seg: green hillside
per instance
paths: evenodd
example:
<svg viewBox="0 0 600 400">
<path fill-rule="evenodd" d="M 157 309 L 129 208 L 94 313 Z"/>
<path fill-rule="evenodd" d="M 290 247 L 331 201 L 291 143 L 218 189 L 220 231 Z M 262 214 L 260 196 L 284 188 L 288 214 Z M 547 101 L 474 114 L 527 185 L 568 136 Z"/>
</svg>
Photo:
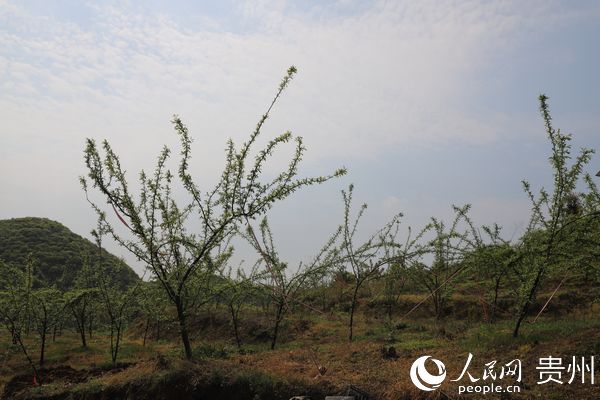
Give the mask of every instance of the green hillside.
<svg viewBox="0 0 600 400">
<path fill-rule="evenodd" d="M 35 260 L 35 277 L 38 285 L 45 286 L 56 284 L 58 288 L 69 289 L 72 285 L 77 272 L 81 269 L 84 257 L 97 251 L 97 247 L 90 241 L 76 234 L 60 223 L 44 218 L 25 217 L 6 220 L 0 220 L 0 259 L 7 263 L 17 266 L 24 266 L 27 255 L 31 253 Z M 103 258 L 105 264 L 114 271 L 114 275 L 123 286 L 127 286 L 139 278 L 131 268 L 121 260 L 106 251 Z"/>
</svg>

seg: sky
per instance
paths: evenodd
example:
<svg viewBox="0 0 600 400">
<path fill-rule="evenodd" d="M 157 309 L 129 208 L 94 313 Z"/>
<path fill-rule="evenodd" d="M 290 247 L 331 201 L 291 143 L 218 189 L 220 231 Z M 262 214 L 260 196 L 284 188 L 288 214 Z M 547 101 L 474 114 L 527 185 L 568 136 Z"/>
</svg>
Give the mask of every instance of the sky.
<svg viewBox="0 0 600 400">
<path fill-rule="evenodd" d="M 535 189 L 552 184 L 548 160 L 550 150 L 538 109 L 538 95 L 547 94 L 555 126 L 574 135 L 573 147 L 600 148 L 600 44 L 600 3 L 596 1 L 327 1 L 115 1 L 0 1 L 0 219 L 30 216 L 53 218 L 87 239 L 96 219 L 79 185 L 78 177 L 86 174 L 83 153 L 86 138 L 109 139 L 133 181 L 141 170 L 152 171 L 162 145 L 169 145 L 177 155 L 179 147 L 170 120 L 178 113 L 194 138 L 191 172 L 207 190 L 214 183 L 224 164 L 224 146 L 229 137 L 239 144 L 246 139 L 269 104 L 289 65 L 297 66 L 298 74 L 274 109 L 261 135 L 262 143 L 287 130 L 304 138 L 307 150 L 299 173 L 304 176 L 325 175 L 344 165 L 349 170 L 347 176 L 300 192 L 273 208 L 270 218 L 280 255 L 292 264 L 311 258 L 343 219 L 341 190 L 354 183 L 356 204 L 369 204 L 361 229 L 366 236 L 399 212 L 403 212 L 403 229 L 423 227 L 431 216 L 451 219 L 451 205 L 472 204 L 472 218 L 477 225 L 499 222 L 506 238 L 517 238 L 528 221 L 529 203 L 519 182 L 527 178 Z M 274 158 L 266 175 L 283 168 L 292 151 L 288 148 Z M 145 267 L 113 243 L 108 249 L 127 260 L 141 275 Z M 256 256 L 240 243 L 237 257 L 249 262 Z M 595 173 L 600 167 L 596 156 L 587 171 Z"/>
</svg>

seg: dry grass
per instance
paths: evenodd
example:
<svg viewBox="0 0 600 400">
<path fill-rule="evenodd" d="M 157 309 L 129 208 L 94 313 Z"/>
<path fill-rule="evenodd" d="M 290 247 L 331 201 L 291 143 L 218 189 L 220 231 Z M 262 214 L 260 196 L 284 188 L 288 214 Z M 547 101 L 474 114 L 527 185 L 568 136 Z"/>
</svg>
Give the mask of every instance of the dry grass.
<svg viewBox="0 0 600 400">
<path fill-rule="evenodd" d="M 440 327 L 430 320 L 409 321 L 405 329 L 394 333 L 394 343 L 387 342 L 388 334 L 379 321 L 359 315 L 355 330 L 357 341 L 347 344 L 344 315 L 313 317 L 305 332 L 293 332 L 294 341 L 285 342 L 275 351 L 267 351 L 268 344 L 252 344 L 250 354 L 237 354 L 229 339 L 195 343 L 196 349 L 205 346 L 228 346 L 222 357 L 210 355 L 198 364 L 192 364 L 179 360 L 180 348 L 177 342 L 150 342 L 143 347 L 140 339 L 127 337 L 123 344 L 120 361 L 134 365 L 116 372 L 108 371 L 97 374 L 72 390 L 85 390 L 94 387 L 116 386 L 143 377 L 162 373 L 157 360 L 167 358 L 170 370 L 196 371 L 200 376 L 207 371 L 221 370 L 230 373 L 257 371 L 266 373 L 277 379 L 295 379 L 313 385 L 325 385 L 341 391 L 348 385 L 355 385 L 382 399 L 425 398 L 409 381 L 408 372 L 413 361 L 423 355 L 429 355 L 444 361 L 450 378 L 456 378 L 463 367 L 469 352 L 475 355 L 470 372 L 480 377 L 486 361 L 497 360 L 499 365 L 516 358 L 522 359 L 525 388 L 523 394 L 512 398 L 561 399 L 566 398 L 589 399 L 600 398 L 600 385 L 536 385 L 536 367 L 539 357 L 549 356 L 600 355 L 600 322 L 597 305 L 560 319 L 543 319 L 534 325 L 525 326 L 521 337 L 514 341 L 510 336 L 511 321 L 491 325 L 453 321 L 446 323 L 442 335 Z M 91 340 L 88 349 L 81 348 L 77 334 L 67 332 L 53 343 L 49 343 L 47 357 L 49 365 L 67 365 L 77 369 L 98 368 L 109 363 L 108 342 L 106 336 L 97 336 Z M 4 386 L 15 373 L 29 371 L 19 350 L 10 345 L 8 336 L 4 334 L 0 338 L 0 386 Z M 446 394 L 448 398 L 458 399 L 457 384 L 447 379 L 440 391 L 436 391 L 433 398 Z M 383 359 L 380 350 L 383 345 L 394 345 L 398 355 L 398 359 Z M 65 390 L 59 382 L 46 390 Z M 326 372 L 321 376 L 318 371 L 318 366 L 326 367 Z"/>
</svg>

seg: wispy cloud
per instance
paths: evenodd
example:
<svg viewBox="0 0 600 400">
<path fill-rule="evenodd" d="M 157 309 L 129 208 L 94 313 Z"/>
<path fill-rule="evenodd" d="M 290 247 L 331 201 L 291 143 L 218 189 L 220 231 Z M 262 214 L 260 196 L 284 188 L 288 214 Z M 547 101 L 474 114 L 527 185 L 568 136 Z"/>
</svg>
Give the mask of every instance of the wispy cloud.
<svg viewBox="0 0 600 400">
<path fill-rule="evenodd" d="M 227 18 L 200 10 L 183 25 L 176 4 L 172 9 L 130 4 L 94 5 L 73 4 L 79 12 L 42 13 L 14 2 L 0 1 L 0 168 L 4 171 L 23 166 L 0 176 L 2 186 L 30 200 L 4 194 L 0 199 L 7 213 L 28 207 L 55 215 L 67 203 L 74 210 L 83 210 L 75 178 L 82 173 L 81 153 L 84 137 L 109 138 L 121 152 L 131 173 L 152 166 L 147 154 L 156 155 L 162 144 L 175 144 L 169 121 L 172 113 L 180 113 L 196 139 L 196 164 L 202 176 L 212 176 L 220 166 L 225 138 L 244 139 L 262 113 L 285 69 L 292 63 L 299 66 L 300 74 L 273 114 L 265 133 L 272 135 L 289 129 L 305 137 L 308 148 L 307 169 L 331 165 L 327 159 L 338 165 L 413 148 L 441 147 L 450 144 L 480 145 L 493 144 L 518 122 L 531 123 L 481 106 L 490 86 L 501 85 L 492 73 L 511 64 L 505 60 L 522 56 L 522 47 L 552 31 L 598 15 L 598 6 L 591 5 L 578 9 L 559 2 L 538 1 L 528 2 L 432 1 L 373 2 L 335 1 L 310 5 L 279 0 L 238 2 Z M 61 201 L 41 207 L 35 197 L 40 187 L 60 193 Z M 389 207 L 400 196 L 393 192 L 384 203 Z"/>
<path fill-rule="evenodd" d="M 481 66 L 495 61 L 495 52 L 505 53 L 531 33 L 538 33 L 570 16 L 563 8 L 548 3 L 428 2 L 379 2 L 360 14 L 328 20 L 311 19 L 311 9 L 300 11 L 293 8 L 287 14 L 285 1 L 270 2 L 246 2 L 239 10 L 240 23 L 256 22 L 260 29 L 235 34 L 214 30 L 214 26 L 181 27 L 165 14 L 135 14 L 136 10 L 114 6 L 96 6 L 94 24 L 86 27 L 45 16 L 33 16 L 15 6 L 2 4 L 5 31 L 1 34 L 3 71 L 3 99 L 48 107 L 50 101 L 57 114 L 68 109 L 82 110 L 77 117 L 84 120 L 94 111 L 119 122 L 127 115 L 140 121 L 150 120 L 147 125 L 141 123 L 140 129 L 155 131 L 156 121 L 176 111 L 205 131 L 241 135 L 260 111 L 276 81 L 288 64 L 295 63 L 301 67 L 300 82 L 292 90 L 275 119 L 273 127 L 278 130 L 292 128 L 319 142 L 319 153 L 357 155 L 394 145 L 423 143 L 427 145 L 457 140 L 479 143 L 492 140 L 498 132 L 494 121 L 461 108 L 478 89 L 469 79 Z M 221 142 L 220 136 L 205 136 L 205 140 Z"/>
</svg>

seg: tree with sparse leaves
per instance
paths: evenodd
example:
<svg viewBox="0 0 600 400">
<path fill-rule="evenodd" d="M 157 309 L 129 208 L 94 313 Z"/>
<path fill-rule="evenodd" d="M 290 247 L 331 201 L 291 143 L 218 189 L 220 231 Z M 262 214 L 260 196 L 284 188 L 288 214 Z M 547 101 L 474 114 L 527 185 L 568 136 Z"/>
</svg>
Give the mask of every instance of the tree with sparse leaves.
<svg viewBox="0 0 600 400">
<path fill-rule="evenodd" d="M 511 272 L 521 260 L 521 256 L 510 241 L 501 237 L 501 227 L 497 224 L 490 226 L 482 226 L 483 235 L 478 230 L 474 231 L 473 236 L 475 247 L 465 255 L 464 263 L 469 269 L 474 280 L 482 279 L 488 299 L 483 298 L 485 311 L 489 303 L 489 312 L 486 316 L 489 322 L 495 322 L 499 309 L 498 304 L 500 292 L 504 285 L 513 277 Z"/>
<path fill-rule="evenodd" d="M 13 345 L 18 345 L 27 360 L 29 365 L 32 369 L 35 381 L 39 384 L 42 384 L 42 378 L 38 367 L 37 367 L 30 354 L 30 349 L 23 339 L 23 336 L 31 321 L 31 312 L 33 284 L 33 257 L 30 253 L 26 259 L 25 267 L 24 271 L 18 268 L 0 261 L 0 295 L 0 321 L 10 334 Z"/>
<path fill-rule="evenodd" d="M 366 203 L 361 206 L 354 220 L 351 217 L 353 190 L 353 185 L 350 185 L 348 191 L 342 191 L 344 206 L 344 219 L 341 228 L 341 242 L 337 264 L 341 266 L 344 271 L 350 271 L 352 278 L 352 291 L 348 325 L 348 340 L 353 341 L 354 316 L 358 303 L 358 294 L 361 287 L 370 280 L 380 277 L 385 267 L 391 263 L 400 259 L 400 252 L 399 247 L 396 243 L 401 214 L 397 214 L 388 222 L 362 243 L 357 243 L 357 232 L 358 226 L 367 208 Z"/>
<path fill-rule="evenodd" d="M 589 162 L 594 151 L 583 147 L 573 160 L 571 153 L 571 135 L 562 133 L 553 127 L 546 96 L 539 96 L 540 110 L 551 147 L 550 162 L 554 180 L 551 192 L 543 188 L 535 195 L 528 181 L 523 181 L 523 187 L 531 202 L 532 211 L 528 228 L 519 247 L 523 255 L 523 262 L 518 270 L 519 286 L 516 320 L 513 332 L 514 337 L 518 336 L 521 325 L 528 314 L 540 287 L 549 272 L 563 261 L 570 263 L 569 252 L 573 250 L 573 246 L 568 246 L 569 238 L 576 234 L 581 234 L 585 232 L 577 229 L 581 222 L 593 220 L 599 215 L 596 210 L 582 215 L 577 209 L 577 204 L 573 203 L 573 196 L 582 177 L 584 167 Z M 565 266 L 562 273 L 566 273 Z"/>
<path fill-rule="evenodd" d="M 97 284 L 97 288 L 102 305 L 108 318 L 109 326 L 110 350 L 112 363 L 116 365 L 125 328 L 132 314 L 136 307 L 136 295 L 141 282 L 128 288 L 122 289 L 118 287 L 116 279 L 108 273 L 108 269 L 103 267 L 103 258 L 104 254 L 102 246 L 102 238 L 105 233 L 102 228 L 102 224 L 100 221 L 98 229 L 91 232 L 96 241 L 98 250 L 98 254 L 95 260 L 94 279 Z"/>
<path fill-rule="evenodd" d="M 258 262 L 251 270 L 248 274 L 240 267 L 236 270 L 234 274 L 232 269 L 229 269 L 226 275 L 223 275 L 223 281 L 221 285 L 223 288 L 220 292 L 220 297 L 226 305 L 230 316 L 233 333 L 238 351 L 242 353 L 242 342 L 240 328 L 241 318 L 240 314 L 245 305 L 249 303 L 256 294 L 257 288 L 253 283 L 257 270 Z"/>
<path fill-rule="evenodd" d="M 465 255 L 475 247 L 473 236 L 474 227 L 468 216 L 470 205 L 466 205 L 462 207 L 452 206 L 455 215 L 449 226 L 442 220 L 432 217 L 430 223 L 416 236 L 425 239 L 423 244 L 418 245 L 419 249 L 416 256 L 412 259 L 409 271 L 412 281 L 419 287 L 426 290 L 434 310 L 436 320 L 441 320 L 445 315 L 446 306 L 454 288 L 456 279 L 466 270 L 467 264 L 463 262 Z M 423 256 L 431 256 L 432 260 L 430 265 L 423 261 Z M 432 237 L 428 238 L 431 233 Z"/>
<path fill-rule="evenodd" d="M 88 199 L 99 216 L 103 228 L 121 245 L 147 265 L 152 274 L 160 283 L 175 308 L 186 358 L 191 359 L 192 353 L 187 321 L 190 310 L 190 298 L 196 296 L 190 285 L 197 273 L 211 268 L 211 260 L 216 248 L 238 230 L 240 224 L 264 214 L 274 204 L 286 198 L 299 188 L 321 183 L 346 172 L 342 168 L 331 175 L 298 179 L 298 167 L 305 150 L 302 139 L 286 132 L 269 141 L 264 148 L 255 153 L 253 163 L 251 157 L 262 128 L 276 102 L 295 74 L 296 68 L 291 66 L 281 82 L 273 100 L 247 141 L 238 148 L 231 139 L 227 142 L 225 167 L 218 182 L 213 189 L 206 191 L 200 189 L 190 171 L 192 141 L 187 128 L 177 115 L 172 121 L 181 143 L 181 154 L 177 174 L 172 174 L 167 165 L 171 152 L 166 146 L 159 156 L 153 175 L 148 175 L 142 171 L 139 178 L 141 189 L 136 197 L 119 158 L 107 141 L 102 142 L 102 151 L 93 139 L 88 139 L 84 155 L 89 177 L 80 179 L 87 196 L 92 186 L 101 193 L 109 207 L 128 228 L 128 235 L 119 234 L 101 204 Z M 262 181 L 262 170 L 277 148 L 295 139 L 295 151 L 287 168 L 268 181 Z M 174 180 L 179 181 L 189 196 L 189 201 L 182 203 L 174 194 Z"/>
<path fill-rule="evenodd" d="M 169 301 L 159 282 L 155 280 L 147 282 L 144 282 L 140 285 L 138 295 L 138 302 L 145 318 L 145 323 L 143 340 L 143 344 L 145 347 L 150 329 L 154 325 L 153 331 L 155 340 L 160 340 L 161 325 L 169 320 Z"/>
<path fill-rule="evenodd" d="M 400 296 L 408 278 L 406 267 L 401 259 L 391 263 L 388 268 L 383 277 L 383 304 L 385 308 L 386 318 L 386 327 L 390 333 L 390 336 L 393 333 L 394 329 L 393 317 L 394 311 L 399 305 Z"/>
<path fill-rule="evenodd" d="M 40 347 L 39 366 L 43 368 L 45 361 L 45 354 L 48 335 L 62 319 L 65 307 L 64 299 L 61 292 L 55 288 L 43 288 L 33 290 L 31 296 L 31 314 L 34 327 L 39 339 Z"/>
<path fill-rule="evenodd" d="M 300 263 L 296 271 L 290 274 L 288 270 L 288 263 L 281 259 L 275 247 L 272 233 L 266 217 L 261 222 L 257 233 L 250 223 L 247 226 L 247 231 L 242 234 L 258 253 L 264 268 L 258 275 L 256 279 L 267 291 L 275 308 L 271 338 L 271 349 L 275 348 L 279 335 L 281 325 L 290 309 L 292 304 L 298 303 L 298 296 L 301 290 L 306 288 L 307 284 L 326 275 L 336 263 L 338 258 L 338 251 L 335 246 L 341 231 L 339 230 L 330 238 L 310 263 Z"/>
<path fill-rule="evenodd" d="M 98 296 L 97 285 L 94 278 L 95 275 L 90 265 L 89 256 L 84 258 L 84 263 L 74 280 L 74 288 L 64 294 L 67 309 L 69 310 L 74 319 L 77 330 L 80 336 L 82 347 L 86 348 L 88 335 L 91 339 L 93 323 L 96 311 Z"/>
</svg>

